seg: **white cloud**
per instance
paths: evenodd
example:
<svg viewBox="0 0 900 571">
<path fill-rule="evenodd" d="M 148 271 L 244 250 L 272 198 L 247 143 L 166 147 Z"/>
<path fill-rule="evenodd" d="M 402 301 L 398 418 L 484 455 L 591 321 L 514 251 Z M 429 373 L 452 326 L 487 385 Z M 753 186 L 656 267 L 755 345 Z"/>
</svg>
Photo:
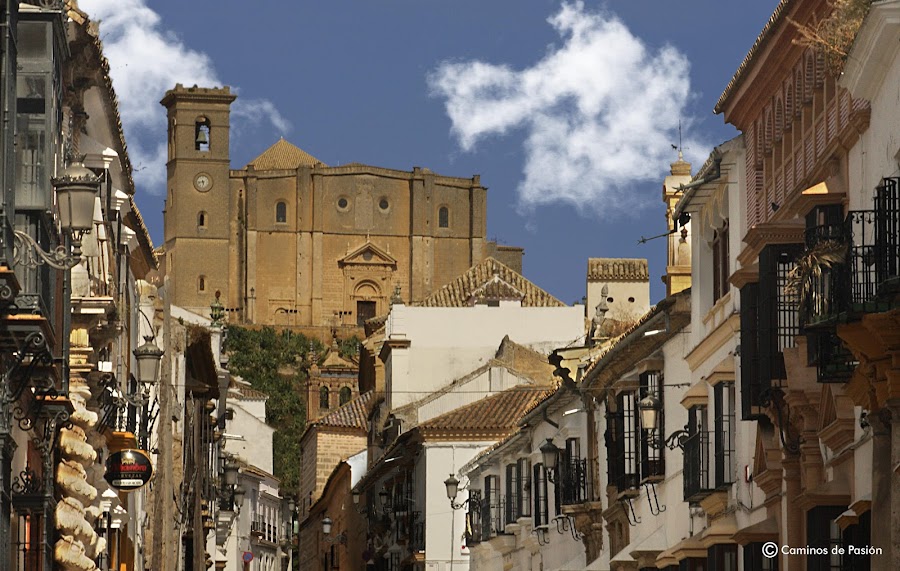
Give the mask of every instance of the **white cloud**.
<svg viewBox="0 0 900 571">
<path fill-rule="evenodd" d="M 164 29 L 160 16 L 146 5 L 146 0 L 80 0 L 79 7 L 100 23 L 100 35 L 110 67 L 129 146 L 129 152 L 139 187 L 154 194 L 165 194 L 166 129 L 165 110 L 159 103 L 166 91 L 178 83 L 208 87 L 223 85 L 208 55 L 191 49 L 173 33 Z M 233 106 L 234 129 L 240 129 L 242 121 L 254 125 L 270 125 L 278 135 L 290 131 L 290 125 L 270 101 L 263 99 L 238 99 Z"/>
<path fill-rule="evenodd" d="M 445 99 L 445 108 L 452 122 L 451 131 L 464 151 L 473 151 L 478 142 L 490 136 L 505 135 L 515 129 L 524 131 L 524 174 L 518 188 L 520 207 L 527 212 L 541 204 L 561 202 L 592 209 L 602 216 L 618 215 L 649 203 L 650 197 L 635 195 L 635 186 L 661 178 L 674 158 L 671 144 L 678 141 L 679 119 L 686 124 L 685 109 L 690 97 L 689 61 L 671 45 L 653 52 L 619 20 L 609 12 L 585 10 L 583 2 L 565 3 L 548 21 L 559 34 L 563 45 L 551 47 L 541 60 L 522 70 L 481 61 L 443 62 L 427 78 L 432 95 Z M 705 149 L 706 144 L 685 142 L 686 148 Z M 702 161 L 701 155 L 689 159 Z"/>
</svg>

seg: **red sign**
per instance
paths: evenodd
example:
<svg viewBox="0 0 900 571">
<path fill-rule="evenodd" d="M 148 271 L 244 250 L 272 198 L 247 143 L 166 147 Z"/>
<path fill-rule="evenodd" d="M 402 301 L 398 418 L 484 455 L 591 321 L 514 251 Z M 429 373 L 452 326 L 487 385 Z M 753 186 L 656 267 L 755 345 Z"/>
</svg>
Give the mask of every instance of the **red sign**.
<svg viewBox="0 0 900 571">
<path fill-rule="evenodd" d="M 252 561 L 254 557 L 252 552 L 246 551 L 244 551 L 242 557 L 243 562 L 248 563 Z"/>
<path fill-rule="evenodd" d="M 113 487 L 119 490 L 128 491 L 143 487 L 151 478 L 153 471 L 152 464 L 149 457 L 145 451 L 134 449 L 126 449 L 110 454 L 106 462 L 106 470 L 105 479 Z"/>
</svg>

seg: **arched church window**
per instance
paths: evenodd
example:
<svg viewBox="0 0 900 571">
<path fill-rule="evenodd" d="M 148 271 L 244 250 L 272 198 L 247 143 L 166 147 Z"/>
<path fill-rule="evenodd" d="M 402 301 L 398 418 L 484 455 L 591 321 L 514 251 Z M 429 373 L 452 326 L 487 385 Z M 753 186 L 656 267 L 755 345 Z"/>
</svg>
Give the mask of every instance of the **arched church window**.
<svg viewBox="0 0 900 571">
<path fill-rule="evenodd" d="M 340 405 L 343 405 L 350 401 L 352 394 L 350 387 L 345 386 L 340 389 L 339 398 Z"/>
<path fill-rule="evenodd" d="M 445 205 L 439 209 L 438 218 L 438 224 L 440 228 L 449 228 L 449 210 Z"/>
<path fill-rule="evenodd" d="M 329 409 L 329 389 L 324 386 L 320 388 L 319 395 L 319 407 L 321 410 L 325 410 Z"/>
<path fill-rule="evenodd" d="M 206 152 L 210 150 L 210 136 L 211 134 L 210 123 L 208 119 L 204 117 L 199 117 L 195 123 L 195 149 L 199 151 Z"/>
<path fill-rule="evenodd" d="M 205 276 L 202 275 L 198 277 L 198 291 L 201 292 L 205 292 L 206 290 L 206 280 Z"/>
<path fill-rule="evenodd" d="M 200 211 L 198 214 L 197 223 L 198 229 L 206 229 L 208 221 L 207 213 L 204 211 Z"/>
<path fill-rule="evenodd" d="M 287 209 L 285 201 L 280 201 L 276 203 L 275 216 L 275 223 L 286 223 L 287 219 Z"/>
</svg>

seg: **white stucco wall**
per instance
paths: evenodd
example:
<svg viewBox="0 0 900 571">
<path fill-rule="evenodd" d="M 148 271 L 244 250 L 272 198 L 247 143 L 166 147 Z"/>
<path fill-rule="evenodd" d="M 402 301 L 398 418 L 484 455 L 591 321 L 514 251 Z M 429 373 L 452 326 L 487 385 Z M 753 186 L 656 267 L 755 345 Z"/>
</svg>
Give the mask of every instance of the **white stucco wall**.
<svg viewBox="0 0 900 571">
<path fill-rule="evenodd" d="M 492 445 L 491 440 L 482 442 L 424 443 L 424 454 L 420 455 L 417 468 L 424 463 L 425 477 L 421 480 L 424 491 L 424 519 L 425 523 L 426 569 L 437 571 L 449 571 L 451 564 L 454 571 L 467 571 L 469 567 L 469 557 L 464 538 L 466 509 L 452 510 L 446 492 L 444 481 L 451 474 L 457 474 L 459 468 L 488 446 Z M 466 490 L 461 490 L 456 500 L 458 504 L 464 502 L 468 496 Z M 464 487 L 466 480 L 461 478 L 460 488 Z"/>
<path fill-rule="evenodd" d="M 231 401 L 228 406 L 234 410 L 233 419 L 227 422 L 225 441 L 225 448 L 226 452 L 237 455 L 240 459 L 268 473 L 273 473 L 273 463 L 272 440 L 274 429 L 263 422 L 254 414 L 247 411 L 243 401 Z"/>
<path fill-rule="evenodd" d="M 866 99 L 871 102 L 871 114 L 869 126 L 848 154 L 849 210 L 863 210 L 873 208 L 872 199 L 875 187 L 884 176 L 897 176 L 900 153 L 900 139 L 897 135 L 897 126 L 900 119 L 900 109 L 897 104 L 897 94 L 900 90 L 900 63 L 897 58 L 900 51 L 897 39 L 900 28 L 897 23 L 900 12 L 900 2 L 882 2 L 872 9 L 859 35 L 840 81 L 840 85 L 849 89 L 853 96 Z"/>
<path fill-rule="evenodd" d="M 409 339 L 409 348 L 392 348 L 386 367 L 387 398 L 389 407 L 393 409 L 418 400 L 478 368 L 494 356 L 503 338 L 508 335 L 512 341 L 547 354 L 555 348 L 568 345 L 584 335 L 583 307 L 579 306 L 553 308 L 504 305 L 498 307 L 478 306 L 463 308 L 431 308 L 394 305 L 386 325 L 386 339 Z"/>
<path fill-rule="evenodd" d="M 606 296 L 609 310 L 605 317 L 622 321 L 637 320 L 650 309 L 650 290 L 648 281 L 644 281 L 588 280 L 586 297 L 587 297 L 586 318 L 590 319 L 594 317 L 597 305 L 603 297 L 601 293 L 604 286 L 609 287 Z"/>
</svg>

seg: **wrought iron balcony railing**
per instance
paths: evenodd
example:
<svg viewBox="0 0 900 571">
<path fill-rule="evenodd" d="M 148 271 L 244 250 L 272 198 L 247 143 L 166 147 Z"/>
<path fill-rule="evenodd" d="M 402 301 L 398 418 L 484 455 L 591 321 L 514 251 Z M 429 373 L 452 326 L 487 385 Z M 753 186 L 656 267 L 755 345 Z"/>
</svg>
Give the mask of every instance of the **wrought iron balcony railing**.
<svg viewBox="0 0 900 571">
<path fill-rule="evenodd" d="M 706 431 L 700 431 L 690 435 L 684 440 L 684 455 L 683 472 L 684 500 L 690 502 L 697 502 L 713 492 L 710 476 L 710 433 Z"/>
<path fill-rule="evenodd" d="M 495 495 L 485 498 L 481 506 L 481 540 L 486 541 L 504 532 L 505 527 L 503 519 L 504 503 L 504 496 Z"/>
<path fill-rule="evenodd" d="M 411 534 L 409 540 L 409 548 L 412 553 L 421 552 L 425 550 L 425 528 L 424 521 L 415 521 L 412 526 Z"/>
<path fill-rule="evenodd" d="M 885 178 L 875 190 L 874 209 L 850 211 L 842 224 L 815 226 L 808 229 L 806 235 L 806 251 L 801 259 L 797 281 L 804 325 L 808 330 L 858 318 L 862 314 L 888 310 L 900 288 L 900 187 L 900 178 Z"/>
<path fill-rule="evenodd" d="M 581 503 L 589 501 L 593 498 L 593 488 L 587 459 L 572 459 L 561 466 L 561 500 L 563 505 L 569 505 Z"/>
</svg>

